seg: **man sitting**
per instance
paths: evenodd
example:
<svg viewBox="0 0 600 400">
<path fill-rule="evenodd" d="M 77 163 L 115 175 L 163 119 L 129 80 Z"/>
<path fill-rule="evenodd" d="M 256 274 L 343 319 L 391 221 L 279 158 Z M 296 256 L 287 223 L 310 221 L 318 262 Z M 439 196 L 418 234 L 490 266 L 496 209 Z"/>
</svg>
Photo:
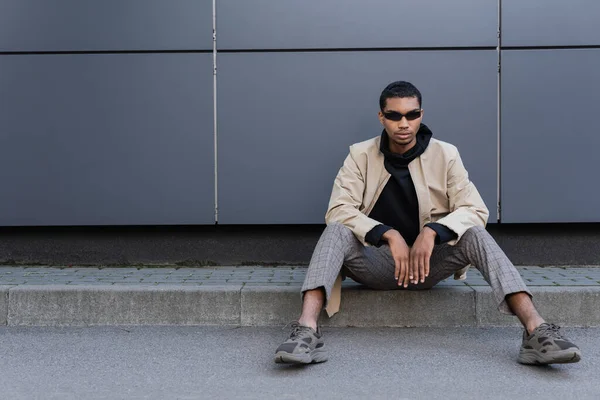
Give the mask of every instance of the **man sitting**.
<svg viewBox="0 0 600 400">
<path fill-rule="evenodd" d="M 322 335 L 317 323 L 319 315 L 324 306 L 330 317 L 339 310 L 341 273 L 373 289 L 428 289 L 455 273 L 464 274 L 468 265 L 475 266 L 490 285 L 500 312 L 517 315 L 525 328 L 518 361 L 525 364 L 577 363 L 581 356 L 579 348 L 564 337 L 559 327 L 545 322 L 534 307 L 530 293 L 517 270 L 485 229 L 489 213 L 478 191 L 470 180 L 455 146 L 432 138 L 432 131 L 422 123 L 423 114 L 421 93 L 411 83 L 400 81 L 389 84 L 381 93 L 379 119 L 384 128 L 381 136 L 353 145 L 335 180 L 326 217 L 327 226 L 314 251 L 302 289 L 303 302 L 301 315 L 290 336 L 276 351 L 275 362 L 304 364 L 327 361 L 327 354 Z"/>
</svg>

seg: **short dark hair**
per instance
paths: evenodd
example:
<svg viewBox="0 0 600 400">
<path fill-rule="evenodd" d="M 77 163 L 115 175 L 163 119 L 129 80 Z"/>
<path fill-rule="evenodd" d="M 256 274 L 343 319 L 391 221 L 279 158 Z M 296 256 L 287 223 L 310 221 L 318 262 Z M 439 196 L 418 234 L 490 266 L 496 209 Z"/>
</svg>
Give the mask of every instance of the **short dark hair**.
<svg viewBox="0 0 600 400">
<path fill-rule="evenodd" d="M 423 106 L 422 105 L 422 96 L 420 92 L 414 85 L 409 82 L 403 81 L 397 81 L 389 84 L 382 92 L 380 96 L 379 102 L 381 111 L 383 111 L 386 105 L 387 99 L 392 98 L 399 98 L 416 97 L 419 103 L 419 107 Z"/>
</svg>

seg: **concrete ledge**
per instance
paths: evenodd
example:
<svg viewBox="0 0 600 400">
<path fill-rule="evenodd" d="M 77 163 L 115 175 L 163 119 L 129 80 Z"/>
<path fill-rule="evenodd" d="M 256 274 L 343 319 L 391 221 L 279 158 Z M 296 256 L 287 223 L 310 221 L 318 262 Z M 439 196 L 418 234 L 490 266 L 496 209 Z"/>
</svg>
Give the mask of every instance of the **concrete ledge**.
<svg viewBox="0 0 600 400">
<path fill-rule="evenodd" d="M 247 286 L 228 284 L 221 286 L 192 286 L 170 285 L 143 286 L 129 285 L 116 286 L 112 285 L 77 286 L 69 285 L 42 285 L 0 286 L 0 324 L 34 326 L 146 325 L 231 325 L 254 326 L 284 325 L 298 318 L 301 308 L 300 286 Z M 503 315 L 498 310 L 489 287 L 476 287 L 441 285 L 426 291 L 374 291 L 358 285 L 344 285 L 341 311 L 331 319 L 323 315 L 322 322 L 323 326 L 393 327 L 520 326 L 516 317 Z M 600 287 L 579 287 L 557 286 L 553 287 L 531 287 L 535 303 L 543 317 L 552 322 L 566 326 L 600 326 Z"/>
<path fill-rule="evenodd" d="M 472 326 L 476 325 L 475 314 L 475 293 L 471 288 L 454 286 L 443 286 L 424 291 L 407 291 L 403 290 L 385 291 L 376 291 L 360 286 L 345 289 L 342 295 L 341 311 L 331 319 L 323 318 L 324 325 L 342 327 L 346 326 L 363 327 L 423 327 L 432 326 L 441 327 Z"/>
<path fill-rule="evenodd" d="M 11 288 L 9 292 L 7 325 L 48 326 L 130 325 L 240 325 L 240 295 L 241 285 L 184 287 L 163 285 L 153 287 L 135 286 L 102 286 L 34 285 Z"/>
<path fill-rule="evenodd" d="M 478 326 L 522 326 L 516 316 L 502 314 L 498 309 L 496 301 L 489 286 L 476 286 L 472 287 L 475 291 L 476 301 L 476 318 Z M 532 290 L 531 286 L 529 289 Z"/>
<path fill-rule="evenodd" d="M 8 300 L 9 298 L 9 290 L 12 286 L 0 286 L 0 325 L 7 325 L 8 306 L 9 302 Z"/>
<path fill-rule="evenodd" d="M 533 286 L 529 288 L 534 297 L 534 304 L 543 318 L 551 322 L 561 325 L 577 327 L 587 327 L 600 326 L 600 287 L 589 287 L 549 286 L 537 287 Z M 476 290 L 477 320 L 479 326 L 520 326 L 518 319 L 513 316 L 504 315 L 499 312 L 491 291 L 490 287 L 472 287 Z"/>
<path fill-rule="evenodd" d="M 296 286 L 247 286 L 242 289 L 241 294 L 241 326 L 261 326 L 284 325 L 298 318 L 302 306 L 300 287 Z"/>
<path fill-rule="evenodd" d="M 376 291 L 355 284 L 345 286 L 343 290 L 341 308 L 340 312 L 330 319 L 323 313 L 321 320 L 322 326 L 391 327 L 436 326 L 475 326 L 475 298 L 473 289 L 465 287 L 441 287 L 426 291 Z M 301 310 L 301 302 L 300 287 L 255 286 L 242 289 L 241 322 L 243 326 L 284 325 L 298 318 Z"/>
</svg>

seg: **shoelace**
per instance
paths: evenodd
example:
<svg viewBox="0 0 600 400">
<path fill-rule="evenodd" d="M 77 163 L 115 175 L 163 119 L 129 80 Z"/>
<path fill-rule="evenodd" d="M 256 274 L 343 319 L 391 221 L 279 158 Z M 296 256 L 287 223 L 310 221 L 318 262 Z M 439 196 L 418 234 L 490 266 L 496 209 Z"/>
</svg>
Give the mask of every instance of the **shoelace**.
<svg viewBox="0 0 600 400">
<path fill-rule="evenodd" d="M 292 331 L 290 335 L 290 338 L 295 338 L 300 336 L 305 333 L 309 333 L 311 328 L 301 325 L 300 325 L 298 321 L 294 321 L 292 322 L 287 324 L 283 329 L 284 330 L 289 327 L 291 327 Z"/>
<path fill-rule="evenodd" d="M 554 324 L 547 324 L 538 328 L 538 330 L 539 334 L 543 336 L 561 339 L 563 338 L 562 331 L 562 329 L 558 326 Z"/>
</svg>

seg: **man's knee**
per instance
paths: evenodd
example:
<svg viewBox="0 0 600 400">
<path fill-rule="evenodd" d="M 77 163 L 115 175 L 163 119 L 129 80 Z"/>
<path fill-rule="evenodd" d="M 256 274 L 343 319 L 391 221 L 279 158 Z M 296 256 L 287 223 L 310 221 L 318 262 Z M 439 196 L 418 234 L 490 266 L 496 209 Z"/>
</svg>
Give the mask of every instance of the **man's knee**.
<svg viewBox="0 0 600 400">
<path fill-rule="evenodd" d="M 473 226 L 466 231 L 462 236 L 458 243 L 458 247 L 462 247 L 489 241 L 491 237 L 485 228 L 481 226 Z"/>
<path fill-rule="evenodd" d="M 461 240 L 467 240 L 480 239 L 484 237 L 488 237 L 490 235 L 489 234 L 486 229 L 482 226 L 477 225 L 470 228 L 465 232 Z"/>
<path fill-rule="evenodd" d="M 353 232 L 347 227 L 341 223 L 337 222 L 332 222 L 326 226 L 324 234 L 331 235 L 342 238 L 353 238 L 354 236 Z"/>
</svg>

